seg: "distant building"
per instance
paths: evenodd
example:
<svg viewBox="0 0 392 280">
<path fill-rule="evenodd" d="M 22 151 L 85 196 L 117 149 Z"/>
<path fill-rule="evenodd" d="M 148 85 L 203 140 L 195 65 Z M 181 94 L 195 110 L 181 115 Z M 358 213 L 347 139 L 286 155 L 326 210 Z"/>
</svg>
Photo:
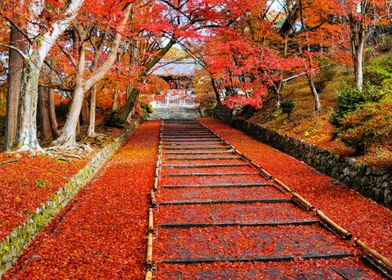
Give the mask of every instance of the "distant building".
<svg viewBox="0 0 392 280">
<path fill-rule="evenodd" d="M 192 81 L 196 71 L 200 70 L 201 68 L 193 59 L 175 60 L 162 59 L 157 65 L 154 69 L 151 74 L 155 75 L 165 80 L 170 85 L 170 89 L 165 95 L 165 100 L 155 101 L 151 103 L 153 107 L 157 108 L 158 107 L 183 106 L 199 106 L 195 102 L 195 94 Z"/>
</svg>

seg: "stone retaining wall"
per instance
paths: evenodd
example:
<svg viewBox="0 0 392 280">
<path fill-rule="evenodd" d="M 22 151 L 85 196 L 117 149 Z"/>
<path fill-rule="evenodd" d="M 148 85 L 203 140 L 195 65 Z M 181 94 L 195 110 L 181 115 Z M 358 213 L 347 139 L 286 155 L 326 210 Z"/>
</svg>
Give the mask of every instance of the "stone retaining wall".
<svg viewBox="0 0 392 280">
<path fill-rule="evenodd" d="M 224 121 L 234 127 L 261 141 L 270 145 L 275 148 L 300 160 L 311 166 L 320 172 L 325 174 L 353 188 L 368 197 L 391 208 L 392 208 L 392 178 L 391 174 L 384 170 L 359 163 L 354 159 L 336 154 L 296 138 L 282 135 L 274 131 L 257 124 L 244 120 L 233 118 L 231 111 L 225 107 L 220 106 L 214 110 L 213 115 L 216 118 Z"/>
<path fill-rule="evenodd" d="M 37 234 L 47 226 L 52 220 L 70 201 L 93 177 L 106 162 L 129 137 L 140 124 L 143 120 L 141 119 L 135 121 L 129 129 L 121 136 L 108 145 L 99 152 L 63 187 L 51 196 L 51 198 L 36 209 L 35 213 L 30 216 L 26 222 L 16 228 L 5 238 L 0 243 L 0 278 L 7 271 L 23 252 L 31 243 Z"/>
</svg>

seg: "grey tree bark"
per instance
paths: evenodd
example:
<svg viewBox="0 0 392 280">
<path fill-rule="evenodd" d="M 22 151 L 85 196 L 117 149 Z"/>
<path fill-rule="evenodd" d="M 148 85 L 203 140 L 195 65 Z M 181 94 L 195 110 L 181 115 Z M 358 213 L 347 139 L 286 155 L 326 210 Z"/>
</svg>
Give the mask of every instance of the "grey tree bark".
<svg viewBox="0 0 392 280">
<path fill-rule="evenodd" d="M 64 127 L 60 136 L 53 144 L 57 146 L 61 146 L 63 148 L 74 148 L 77 146 L 76 139 L 76 129 L 82 106 L 85 93 L 91 89 L 95 85 L 105 76 L 112 67 L 117 57 L 117 54 L 123 38 L 120 33 L 116 33 L 108 55 L 107 56 L 104 62 L 94 69 L 88 77 L 83 77 L 86 62 L 85 59 L 85 43 L 82 43 L 79 49 L 79 61 L 76 81 L 75 82 L 75 87 L 67 119 L 65 123 Z M 131 9 L 131 5 L 128 5 L 125 11 L 125 15 L 121 25 L 124 26 L 128 21 Z"/>
<path fill-rule="evenodd" d="M 359 23 L 353 23 L 351 26 L 351 46 L 352 58 L 354 66 L 355 81 L 356 87 L 358 91 L 362 92 L 363 88 L 363 71 L 364 53 L 366 42 L 366 35 L 363 26 Z"/>
<path fill-rule="evenodd" d="M 75 87 L 73 92 L 72 99 L 65 124 L 59 137 L 53 143 L 53 145 L 60 145 L 66 148 L 73 148 L 77 145 L 76 140 L 77 128 L 80 123 L 80 115 L 83 103 L 84 97 L 84 80 L 82 76 L 84 72 L 85 68 L 86 61 L 85 50 L 85 44 L 83 42 L 79 48 L 79 61 L 77 74 L 75 82 Z"/>
<path fill-rule="evenodd" d="M 49 116 L 52 133 L 53 138 L 56 139 L 59 135 L 58 130 L 58 126 L 55 108 L 55 92 L 51 87 L 49 90 Z M 54 81 L 54 73 L 52 70 L 49 75 L 50 75 L 50 82 L 53 83 Z"/>
<path fill-rule="evenodd" d="M 97 86 L 95 85 L 91 88 L 90 93 L 90 104 L 89 119 L 89 123 L 87 136 L 90 138 L 94 138 L 96 135 L 95 131 L 96 121 L 96 102 Z"/>
<path fill-rule="evenodd" d="M 26 61 L 22 77 L 19 132 L 17 142 L 17 146 L 20 152 L 42 150 L 38 142 L 37 135 L 37 128 L 36 121 L 38 96 L 39 76 L 46 57 L 58 38 L 75 18 L 84 0 L 70 0 L 67 6 L 63 12 L 64 18 L 52 23 L 52 29 L 48 30 L 35 23 L 40 22 L 41 14 L 45 7 L 45 1 L 41 0 L 36 1 L 31 1 L 29 8 L 30 18 L 25 29 L 28 36 L 32 42 L 27 52 L 29 55 L 24 57 Z"/>
</svg>

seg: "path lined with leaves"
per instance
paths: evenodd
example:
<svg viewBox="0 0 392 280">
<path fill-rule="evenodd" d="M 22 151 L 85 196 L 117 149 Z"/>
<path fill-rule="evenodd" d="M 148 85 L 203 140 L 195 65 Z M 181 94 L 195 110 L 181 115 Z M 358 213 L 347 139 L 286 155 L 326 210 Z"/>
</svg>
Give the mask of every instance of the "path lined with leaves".
<svg viewBox="0 0 392 280">
<path fill-rule="evenodd" d="M 260 175 L 259 171 L 219 138 L 195 121 L 165 121 L 161 132 L 160 179 L 157 192 L 156 231 L 155 249 L 157 274 L 158 279 L 280 279 L 284 277 L 311 279 L 376 279 L 382 278 L 359 260 L 359 251 L 320 225 L 315 216 L 294 205 L 285 191 Z"/>
<path fill-rule="evenodd" d="M 38 236 L 11 271 L 7 273 L 4 279 L 140 279 L 143 274 L 145 257 L 148 199 L 148 193 L 153 183 L 153 175 L 156 162 L 159 122 L 147 122 L 139 127 L 122 149 L 116 154 L 92 182 L 81 191 L 77 196 L 45 231 Z"/>
<path fill-rule="evenodd" d="M 314 216 L 293 204 L 286 193 L 261 176 L 259 172 L 207 129 L 194 122 L 166 122 L 162 142 L 163 158 L 155 220 L 157 226 L 154 243 L 154 262 L 158 279 L 278 279 L 286 275 L 293 277 L 317 277 L 323 279 L 377 279 L 381 277 L 359 260 L 358 251 L 348 243 L 321 227 Z M 158 150 L 159 121 L 151 121 L 142 125 L 92 182 L 82 190 L 70 204 L 32 244 L 3 279 L 141 279 L 145 271 L 146 233 L 148 226 L 148 195 L 152 185 Z M 320 174 L 300 162 L 265 145 L 215 120 L 203 120 L 202 122 L 230 142 L 243 153 L 258 162 L 270 172 L 285 182 L 356 234 L 385 254 L 390 252 L 388 237 L 391 233 L 392 216 L 390 211 L 335 183 L 328 177 Z M 361 226 L 364 222 L 368 227 L 357 226 L 357 220 Z"/>
</svg>

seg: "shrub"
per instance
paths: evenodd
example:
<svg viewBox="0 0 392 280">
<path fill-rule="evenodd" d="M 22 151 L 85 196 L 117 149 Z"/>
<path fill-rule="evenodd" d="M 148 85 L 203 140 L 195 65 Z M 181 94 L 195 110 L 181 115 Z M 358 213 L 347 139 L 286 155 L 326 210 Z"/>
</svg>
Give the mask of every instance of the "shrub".
<svg viewBox="0 0 392 280">
<path fill-rule="evenodd" d="M 383 87 L 381 88 L 382 92 L 383 92 L 387 94 L 391 92 L 392 92 L 392 78 L 390 78 L 385 80 L 384 80 L 381 85 Z"/>
<path fill-rule="evenodd" d="M 365 152 L 370 145 L 377 141 L 392 140 L 392 94 L 388 94 L 378 103 L 368 103 L 347 114 L 341 121 L 342 126 L 339 131 L 338 136 L 348 145 L 356 148 L 357 153 L 362 154 Z"/>
<path fill-rule="evenodd" d="M 140 106 L 142 110 L 143 114 L 144 117 L 147 118 L 152 114 L 154 110 L 153 109 L 152 105 L 149 103 L 144 103 L 146 104 L 141 104 Z"/>
<path fill-rule="evenodd" d="M 391 55 L 385 56 L 380 56 L 374 59 L 366 65 L 365 66 L 364 72 L 364 76 L 367 82 L 373 85 L 375 85 L 381 87 L 385 87 L 385 81 L 387 80 L 391 80 L 392 78 L 392 53 Z"/>
<path fill-rule="evenodd" d="M 294 104 L 293 100 L 289 99 L 284 101 L 281 104 L 281 108 L 282 112 L 286 114 L 290 117 L 293 112 L 295 108 L 295 102 Z"/>
<path fill-rule="evenodd" d="M 384 94 L 383 91 L 378 90 L 376 86 L 371 85 L 367 82 L 364 86 L 363 91 L 359 92 L 355 87 L 349 84 L 344 83 L 342 88 L 337 91 L 339 105 L 331 117 L 331 123 L 338 129 L 343 126 L 341 122 L 344 117 L 348 114 L 354 111 L 358 108 L 363 107 L 366 103 L 373 102 L 377 102 L 381 99 Z"/>
</svg>

